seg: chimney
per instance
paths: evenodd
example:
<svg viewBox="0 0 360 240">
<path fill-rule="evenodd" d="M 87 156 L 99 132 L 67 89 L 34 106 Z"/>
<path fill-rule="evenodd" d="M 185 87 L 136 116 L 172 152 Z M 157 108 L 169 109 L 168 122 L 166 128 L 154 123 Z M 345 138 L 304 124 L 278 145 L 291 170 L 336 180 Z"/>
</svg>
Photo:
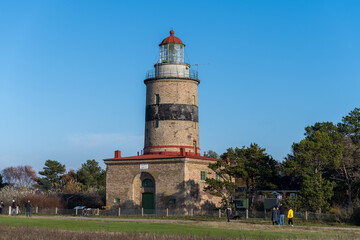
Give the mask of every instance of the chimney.
<svg viewBox="0 0 360 240">
<path fill-rule="evenodd" d="M 180 154 L 181 156 L 185 156 L 185 148 L 181 147 L 183 148 L 180 148 Z"/>
<path fill-rule="evenodd" d="M 116 150 L 115 153 L 115 157 L 113 158 L 117 159 L 121 158 L 121 151 L 120 150 Z"/>
</svg>

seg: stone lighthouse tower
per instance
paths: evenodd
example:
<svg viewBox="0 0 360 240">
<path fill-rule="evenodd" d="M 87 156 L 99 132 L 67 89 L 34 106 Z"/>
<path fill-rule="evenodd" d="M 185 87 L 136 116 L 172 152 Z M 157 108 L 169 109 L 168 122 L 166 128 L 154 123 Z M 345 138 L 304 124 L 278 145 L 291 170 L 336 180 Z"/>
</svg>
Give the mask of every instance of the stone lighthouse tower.
<svg viewBox="0 0 360 240">
<path fill-rule="evenodd" d="M 208 168 L 208 164 L 217 160 L 200 155 L 199 140 L 198 93 L 199 82 L 197 72 L 191 70 L 190 65 L 184 62 L 184 52 L 185 44 L 178 38 L 174 36 L 174 31 L 170 30 L 170 36 L 165 38 L 159 45 L 159 61 L 154 65 L 154 69 L 148 72 L 144 81 L 146 88 L 146 108 L 144 149 L 135 156 L 122 157 L 120 150 L 116 150 L 113 158 L 104 159 L 106 166 L 106 204 L 114 208 L 120 207 L 122 211 L 128 211 L 128 214 L 137 214 L 142 211 L 149 214 L 157 213 L 166 209 L 187 214 L 195 210 L 213 209 L 220 199 L 205 192 L 205 178 L 215 178 L 216 174 Z"/>
<path fill-rule="evenodd" d="M 160 54 L 159 61 L 154 67 L 155 69 L 148 72 L 144 82 L 146 85 L 146 110 L 145 139 L 144 154 L 164 152 L 171 153 L 178 152 L 180 147 L 184 151 L 199 155 L 199 134 L 198 101 L 198 85 L 200 82 L 197 77 L 197 73 L 190 70 L 190 65 L 184 62 L 184 56 L 185 44 L 178 38 L 174 36 L 174 31 L 170 30 L 170 36 L 166 38 L 159 44 L 160 48 Z"/>
</svg>

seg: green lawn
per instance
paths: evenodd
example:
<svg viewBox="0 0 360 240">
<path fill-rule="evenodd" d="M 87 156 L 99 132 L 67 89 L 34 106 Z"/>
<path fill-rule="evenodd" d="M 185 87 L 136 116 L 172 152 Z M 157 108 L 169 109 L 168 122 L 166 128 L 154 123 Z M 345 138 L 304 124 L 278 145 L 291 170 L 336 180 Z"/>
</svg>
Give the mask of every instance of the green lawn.
<svg viewBox="0 0 360 240">
<path fill-rule="evenodd" d="M 357 232 L 349 231 L 322 231 L 306 230 L 309 226 L 302 229 L 274 226 L 255 224 L 233 223 L 226 225 L 226 223 L 220 223 L 214 222 L 209 225 L 205 222 L 200 223 L 196 222 L 180 223 L 125 222 L 94 220 L 60 219 L 53 218 L 49 219 L 14 217 L 2 216 L 0 219 L 0 225 L 15 226 L 20 226 L 47 228 L 52 228 L 65 230 L 84 231 L 126 232 L 147 233 L 161 234 L 180 235 L 203 236 L 236 238 L 259 239 L 266 239 L 287 238 L 292 239 L 297 238 L 302 239 L 306 238 L 315 239 L 328 239 L 336 237 L 339 238 L 355 238 L 360 237 Z"/>
</svg>

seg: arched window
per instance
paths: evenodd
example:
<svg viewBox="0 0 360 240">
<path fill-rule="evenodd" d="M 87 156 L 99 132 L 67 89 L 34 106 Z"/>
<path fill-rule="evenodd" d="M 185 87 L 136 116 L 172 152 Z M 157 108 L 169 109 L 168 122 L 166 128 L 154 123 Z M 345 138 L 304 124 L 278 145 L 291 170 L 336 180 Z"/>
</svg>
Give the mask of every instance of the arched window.
<svg viewBox="0 0 360 240">
<path fill-rule="evenodd" d="M 150 179 L 144 179 L 142 182 L 142 187 L 154 187 L 154 182 Z"/>
</svg>

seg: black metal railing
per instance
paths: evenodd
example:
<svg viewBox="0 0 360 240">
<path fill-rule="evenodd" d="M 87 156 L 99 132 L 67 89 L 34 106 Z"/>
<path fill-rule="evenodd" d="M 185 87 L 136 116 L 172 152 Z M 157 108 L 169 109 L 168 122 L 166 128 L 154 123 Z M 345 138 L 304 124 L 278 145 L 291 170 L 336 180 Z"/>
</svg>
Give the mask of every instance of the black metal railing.
<svg viewBox="0 0 360 240">
<path fill-rule="evenodd" d="M 163 71 L 159 73 L 161 74 L 156 74 L 155 68 L 146 72 L 146 76 L 145 79 L 155 78 L 168 77 L 174 77 L 178 78 L 178 77 L 182 78 L 186 78 L 199 79 L 198 76 L 198 71 L 196 70 L 191 69 L 182 71 Z"/>
</svg>

